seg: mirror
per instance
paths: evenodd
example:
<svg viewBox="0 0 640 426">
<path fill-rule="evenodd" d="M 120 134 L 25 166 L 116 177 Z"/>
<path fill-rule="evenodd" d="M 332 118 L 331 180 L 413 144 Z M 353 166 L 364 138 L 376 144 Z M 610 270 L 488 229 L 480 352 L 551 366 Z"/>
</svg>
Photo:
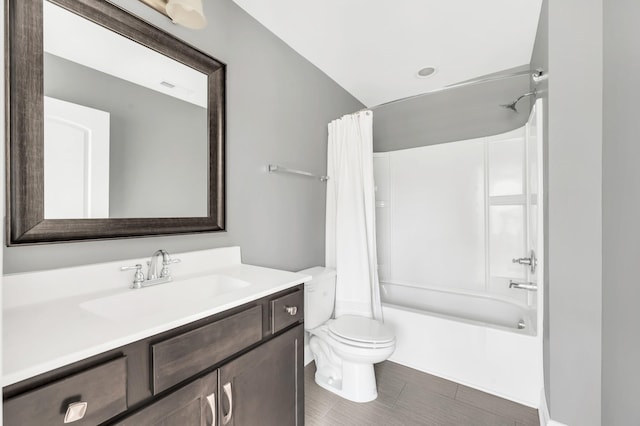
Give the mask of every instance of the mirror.
<svg viewBox="0 0 640 426">
<path fill-rule="evenodd" d="M 202 73 L 49 2 L 44 2 L 44 10 L 44 175 L 45 219 L 155 217 L 202 217 L 207 215 L 207 76 Z M 171 198 L 167 204 L 165 194 Z"/>
<path fill-rule="evenodd" d="M 98 0 L 37 0 L 31 1 L 9 0 L 7 18 L 9 33 L 7 59 L 9 70 L 10 139 L 8 160 L 9 232 L 8 245 L 149 235 L 216 231 L 224 229 L 224 65 L 214 59 L 108 3 Z"/>
</svg>

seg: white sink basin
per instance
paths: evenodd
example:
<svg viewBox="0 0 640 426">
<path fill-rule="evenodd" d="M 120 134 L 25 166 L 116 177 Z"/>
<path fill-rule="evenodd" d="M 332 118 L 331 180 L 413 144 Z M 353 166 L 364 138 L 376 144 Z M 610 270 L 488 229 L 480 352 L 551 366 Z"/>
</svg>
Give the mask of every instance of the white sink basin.
<svg viewBox="0 0 640 426">
<path fill-rule="evenodd" d="M 192 310 L 196 308 L 205 309 L 213 303 L 216 297 L 250 286 L 249 282 L 221 275 L 209 275 L 201 277 L 186 279 L 177 279 L 173 282 L 135 289 L 128 290 L 127 292 L 95 299 L 80 303 L 80 308 L 94 314 L 111 320 L 122 321 L 133 321 L 137 318 L 157 315 L 166 310 L 178 310 L 183 307 Z"/>
</svg>

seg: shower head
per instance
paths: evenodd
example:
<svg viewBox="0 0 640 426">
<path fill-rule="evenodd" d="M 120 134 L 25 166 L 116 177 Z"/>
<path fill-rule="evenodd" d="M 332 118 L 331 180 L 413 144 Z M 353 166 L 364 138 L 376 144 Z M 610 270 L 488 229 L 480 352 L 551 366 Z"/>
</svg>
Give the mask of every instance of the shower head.
<svg viewBox="0 0 640 426">
<path fill-rule="evenodd" d="M 504 108 L 509 109 L 516 113 L 518 113 L 518 111 L 516 107 L 517 100 L 509 104 L 501 104 L 500 106 Z"/>
<path fill-rule="evenodd" d="M 531 91 L 533 92 L 529 92 L 518 97 L 516 100 L 509 104 L 505 104 L 499 105 L 504 108 L 509 109 L 517 113 L 519 112 L 516 107 L 516 104 L 522 99 L 529 96 L 533 96 L 535 97 L 537 93 L 536 90 Z"/>
</svg>

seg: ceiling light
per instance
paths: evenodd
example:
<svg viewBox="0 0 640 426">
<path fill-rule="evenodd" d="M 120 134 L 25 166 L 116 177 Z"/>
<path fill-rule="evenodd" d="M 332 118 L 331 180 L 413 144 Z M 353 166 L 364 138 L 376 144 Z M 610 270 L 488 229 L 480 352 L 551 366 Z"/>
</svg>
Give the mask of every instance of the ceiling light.
<svg viewBox="0 0 640 426">
<path fill-rule="evenodd" d="M 172 19 L 174 23 L 193 29 L 201 29 L 205 27 L 207 23 L 203 10 L 202 0 L 168 0 L 166 7 L 167 15 Z"/>
<path fill-rule="evenodd" d="M 167 16 L 176 24 L 192 29 L 201 29 L 205 27 L 207 22 L 203 12 L 203 7 L 202 0 L 139 0 Z"/>
<path fill-rule="evenodd" d="M 435 74 L 437 70 L 435 67 L 431 66 L 427 66 L 419 70 L 416 75 L 419 78 L 426 78 L 431 76 Z"/>
</svg>

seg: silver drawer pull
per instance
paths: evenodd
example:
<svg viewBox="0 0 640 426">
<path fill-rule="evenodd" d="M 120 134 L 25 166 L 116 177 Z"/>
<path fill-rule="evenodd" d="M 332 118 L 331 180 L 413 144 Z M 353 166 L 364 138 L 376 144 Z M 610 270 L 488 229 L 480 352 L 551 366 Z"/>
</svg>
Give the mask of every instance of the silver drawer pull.
<svg viewBox="0 0 640 426">
<path fill-rule="evenodd" d="M 298 310 L 297 306 L 285 306 L 284 309 L 289 315 L 294 316 L 297 314 L 297 310 Z"/>
<path fill-rule="evenodd" d="M 212 421 L 212 426 L 216 426 L 216 414 L 215 403 L 216 405 L 215 397 L 215 393 L 212 393 L 206 397 L 208 405 L 209 405 L 213 420 Z"/>
<path fill-rule="evenodd" d="M 226 425 L 231 419 L 233 411 L 233 405 L 232 386 L 230 382 L 227 382 L 223 387 L 223 391 L 228 401 L 229 405 L 229 410 L 227 414 L 223 416 L 222 423 L 224 425 Z M 224 412 L 224 408 L 221 408 L 222 412 Z"/>
<path fill-rule="evenodd" d="M 87 408 L 88 402 L 76 402 L 68 405 L 68 407 L 64 419 L 65 424 L 74 422 L 81 419 L 85 416 Z"/>
</svg>

